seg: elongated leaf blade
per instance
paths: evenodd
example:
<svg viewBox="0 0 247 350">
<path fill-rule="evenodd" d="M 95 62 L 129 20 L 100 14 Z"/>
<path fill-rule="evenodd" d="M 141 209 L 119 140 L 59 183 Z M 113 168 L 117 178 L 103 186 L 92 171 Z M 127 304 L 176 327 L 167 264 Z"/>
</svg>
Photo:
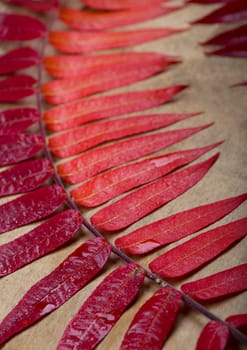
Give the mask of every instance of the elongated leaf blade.
<svg viewBox="0 0 247 350">
<path fill-rule="evenodd" d="M 0 57 L 0 74 L 5 74 L 10 73 L 36 65 L 40 62 L 40 57 L 39 53 L 35 50 L 29 47 L 21 47 L 23 48 L 18 48 L 10 51 Z"/>
<path fill-rule="evenodd" d="M 52 185 L 28 193 L 6 203 L 0 206 L 0 233 L 6 232 L 41 219 L 48 216 L 56 210 L 64 201 L 66 196 L 62 188 L 58 186 Z"/>
<path fill-rule="evenodd" d="M 207 52 L 206 51 L 206 55 L 214 55 L 232 57 L 243 58 L 247 58 L 247 38 L 246 41 L 239 43 L 224 46 L 221 48 L 213 51 Z"/>
<path fill-rule="evenodd" d="M 131 349 L 142 350 L 158 350 L 162 349 L 164 343 L 176 319 L 180 307 L 181 297 L 180 293 L 169 287 L 160 289 L 139 309 L 125 335 L 119 350 L 127 350 Z"/>
<path fill-rule="evenodd" d="M 10 109 L 2 111 L 0 111 L 0 135 L 15 134 L 25 130 L 27 128 L 35 123 L 39 120 L 40 116 L 39 111 L 34 108 L 20 107 L 18 108 Z"/>
<path fill-rule="evenodd" d="M 224 297 L 247 290 L 247 264 L 243 264 L 238 266 L 231 268 L 201 279 L 191 282 L 183 284 L 181 288 L 183 292 L 191 296 L 195 299 L 202 300 L 213 300 L 220 297 Z"/>
<path fill-rule="evenodd" d="M 247 193 L 241 195 L 204 205 L 187 210 L 170 216 L 147 225 L 117 239 L 115 243 L 117 247 L 131 254 L 143 254 L 162 246 L 176 241 L 197 231 L 215 222 L 229 213 L 236 208 L 247 199 Z"/>
<path fill-rule="evenodd" d="M 94 149 L 74 159 L 58 165 L 58 171 L 61 177 L 63 177 L 68 183 L 78 183 L 88 178 L 112 167 L 123 164 L 131 160 L 137 159 L 141 157 L 163 149 L 190 136 L 204 128 L 202 127 L 194 127 L 196 128 L 191 128 L 164 132 L 136 137 L 129 140 L 117 142 L 111 145 L 107 145 L 98 149 Z"/>
<path fill-rule="evenodd" d="M 186 3 L 197 3 L 205 5 L 211 4 L 226 3 L 233 2 L 237 0 L 186 0 Z"/>
<path fill-rule="evenodd" d="M 147 29 L 142 29 L 129 31 L 107 32 L 101 32 L 97 33 L 93 32 L 67 31 L 53 31 L 49 33 L 49 40 L 52 45 L 57 49 L 63 52 L 68 53 L 82 53 L 95 51 L 100 50 L 126 47 L 135 45 L 167 37 L 173 34 L 175 34 L 185 30 L 183 29 L 161 28 L 151 28 Z"/>
<path fill-rule="evenodd" d="M 12 134 L 4 136 L 0 136 L 0 166 L 8 165 L 16 163 L 30 158 L 36 154 L 39 151 L 44 148 L 45 142 L 42 136 L 33 134 L 20 133 L 16 135 Z"/>
<path fill-rule="evenodd" d="M 181 277 L 197 269 L 218 256 L 226 250 L 233 244 L 242 238 L 247 234 L 247 218 L 244 218 L 219 227 L 203 233 L 176 247 L 170 250 L 157 258 L 149 264 L 151 270 L 163 277 L 170 278 L 174 278 Z"/>
<path fill-rule="evenodd" d="M 118 268 L 108 275 L 94 291 L 82 306 L 78 312 L 71 321 L 67 327 L 58 345 L 57 349 L 71 349 L 71 346 L 83 349 L 93 349 L 105 336 L 108 333 L 124 311 L 135 297 L 141 288 L 145 275 L 144 271 L 135 264 L 128 264 Z"/>
<path fill-rule="evenodd" d="M 200 44 L 203 45 L 225 45 L 238 44 L 242 42 L 246 42 L 247 40 L 247 23 L 243 25 L 239 26 L 230 30 L 226 31 L 223 32 Z"/>
<path fill-rule="evenodd" d="M 161 128 L 166 126 L 174 122 L 197 115 L 196 114 L 172 115 L 163 114 L 151 115 L 147 115 L 125 118 L 119 118 L 114 120 L 99 122 L 85 126 L 51 137 L 48 142 L 50 150 L 57 156 L 63 158 L 73 155 L 105 142 L 136 134 Z"/>
<path fill-rule="evenodd" d="M 35 189 L 42 185 L 53 173 L 53 168 L 49 161 L 45 159 L 37 159 L 24 162 L 7 169 L 4 171 L 0 172 L 0 196 L 6 196 L 30 191 Z"/>
<path fill-rule="evenodd" d="M 44 12 L 52 10 L 57 8 L 58 6 L 58 1 L 56 0 L 41 0 L 37 1 L 29 0 L 4 0 L 9 3 L 18 4 L 23 6 L 34 11 L 40 12 Z"/>
<path fill-rule="evenodd" d="M 207 172 L 216 160 L 218 158 L 218 154 L 205 161 L 194 165 L 170 175 L 157 180 L 152 183 L 142 187 L 119 200 L 95 213 L 91 218 L 91 222 L 98 228 L 108 231 L 114 231 L 119 230 L 128 226 L 175 198 L 196 184 Z"/>
<path fill-rule="evenodd" d="M 220 322 L 218 321 L 210 321 L 204 328 L 201 333 L 196 346 L 196 350 L 224 350 L 226 347 L 230 333 L 228 327 Z"/>
<path fill-rule="evenodd" d="M 66 210 L 52 217 L 34 229 L 20 237 L 10 242 L 0 246 L 0 276 L 4 276 L 13 272 L 25 265 L 53 251 L 73 238 L 75 234 L 82 224 L 82 217 L 78 211 L 74 210 Z"/>
<path fill-rule="evenodd" d="M 243 314 L 239 314 L 228 316 L 226 319 L 226 321 L 232 324 L 233 326 L 238 328 L 241 332 L 246 334 L 247 332 L 247 313 Z"/>
<path fill-rule="evenodd" d="M 70 255 L 53 271 L 48 275 L 39 281 L 32 287 L 31 287 L 19 302 L 3 320 L 0 326 L 0 344 L 4 344 L 7 340 L 31 325 L 41 318 L 59 307 L 84 286 L 102 269 L 108 259 L 111 250 L 109 244 L 102 238 L 94 238 L 83 244 Z"/>
<path fill-rule="evenodd" d="M 4 41 L 21 41 L 32 40 L 44 36 L 47 32 L 45 25 L 39 20 L 33 17 L 25 15 L 14 14 L 10 13 L 0 13 L 0 39 Z"/>
<path fill-rule="evenodd" d="M 81 101 L 69 103 L 65 105 L 52 108 L 44 114 L 44 120 L 48 128 L 53 131 L 66 130 L 80 125 L 90 121 L 139 111 L 151 108 L 162 104 L 170 100 L 177 94 L 186 88 L 188 86 L 181 85 L 155 90 L 148 90 L 116 94 L 112 95 L 89 98 Z"/>
<path fill-rule="evenodd" d="M 9 77 L 0 81 L 0 102 L 11 102 L 19 100 L 32 95 L 37 91 L 33 88 L 33 86 L 36 82 L 36 81 L 33 77 L 26 75 L 17 75 L 19 76 L 15 76 Z"/>
<path fill-rule="evenodd" d="M 134 8 L 133 9 L 152 6 L 159 5 L 165 2 L 164 0 L 112 0 L 84 0 L 83 3 L 84 3 L 92 8 L 109 10 L 130 9 Z"/>
<path fill-rule="evenodd" d="M 217 144 L 205 147 L 186 151 L 177 152 L 149 159 L 143 161 L 122 166 L 122 167 L 110 170 L 91 179 L 83 183 L 81 186 L 77 187 L 71 191 L 71 196 L 77 204 L 88 207 L 93 207 L 104 203 L 129 190 L 152 181 L 171 172 L 171 171 L 184 165 L 196 159 L 206 152 L 214 148 Z"/>
</svg>

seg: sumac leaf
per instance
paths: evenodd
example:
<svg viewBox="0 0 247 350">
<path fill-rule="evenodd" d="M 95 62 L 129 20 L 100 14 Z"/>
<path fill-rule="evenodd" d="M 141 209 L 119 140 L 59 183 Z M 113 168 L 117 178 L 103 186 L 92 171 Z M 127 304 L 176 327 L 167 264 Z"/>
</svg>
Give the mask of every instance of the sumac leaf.
<svg viewBox="0 0 247 350">
<path fill-rule="evenodd" d="M 54 131 L 65 130 L 69 128 L 73 128 L 89 121 L 135 112 L 151 108 L 162 104 L 170 100 L 177 94 L 186 88 L 188 86 L 182 85 L 178 85 L 161 89 L 130 92 L 104 96 L 94 97 L 70 103 L 50 109 L 44 115 L 44 120 L 48 128 Z"/>
<path fill-rule="evenodd" d="M 237 207 L 244 201 L 247 199 L 247 193 L 241 195 L 197 207 L 175 214 L 142 227 L 119 238 L 115 242 L 117 247 L 131 254 L 143 254 L 166 244 L 172 243 L 201 229 L 218 220 L 229 213 Z"/>
<path fill-rule="evenodd" d="M 133 8 L 133 9 L 158 5 L 165 2 L 164 0 L 83 0 L 83 3 L 91 7 L 92 8 L 100 9 L 113 10 L 125 9 L 129 9 Z"/>
<path fill-rule="evenodd" d="M 23 192 L 27 192 L 35 189 L 42 185 L 53 173 L 53 168 L 49 161 L 45 159 L 37 159 L 35 160 L 30 160 L 19 164 L 0 172 L 0 196 L 6 196 L 15 194 Z"/>
<path fill-rule="evenodd" d="M 149 264 L 150 269 L 154 272 L 165 278 L 175 278 L 183 276 L 197 269 L 218 256 L 229 248 L 229 247 L 242 238 L 247 234 L 247 217 L 216 228 L 201 234 L 185 242 L 161 255 Z"/>
<path fill-rule="evenodd" d="M 20 134 L 12 134 L 4 136 L 0 136 L 0 166 L 8 165 L 22 161 L 32 157 L 39 151 L 44 148 L 45 142 L 42 136 L 33 134 L 18 133 Z"/>
<path fill-rule="evenodd" d="M 239 314 L 228 316 L 226 319 L 226 321 L 233 325 L 234 327 L 238 328 L 241 332 L 246 334 L 247 332 L 247 313 L 243 314 Z"/>
<path fill-rule="evenodd" d="M 140 350 L 158 350 L 162 349 L 164 343 L 176 319 L 176 317 L 179 311 L 181 300 L 181 294 L 169 287 L 164 287 L 166 288 L 159 289 L 138 311 L 134 318 L 125 335 L 119 350 L 127 350 L 131 349 Z"/>
<path fill-rule="evenodd" d="M 65 193 L 60 186 L 51 185 L 28 193 L 6 203 L 0 206 L 0 233 L 3 233 L 33 222 L 41 219 L 48 216 L 56 210 L 64 201 L 66 197 Z"/>
<path fill-rule="evenodd" d="M 244 82 L 235 83 L 237 84 L 232 85 L 232 87 L 247 86 L 247 81 L 242 81 Z"/>
<path fill-rule="evenodd" d="M 144 184 L 169 173 L 173 170 L 182 166 L 196 159 L 206 152 L 217 146 L 217 144 L 206 147 L 173 153 L 162 156 L 156 157 L 127 165 L 114 169 L 99 175 L 85 182 L 80 186 L 71 191 L 71 196 L 77 204 L 88 207 L 93 207 L 102 204 L 131 189 Z"/>
<path fill-rule="evenodd" d="M 94 238 L 83 244 L 71 254 L 53 271 L 30 288 L 19 302 L 2 321 L 0 325 L 0 344 L 4 344 L 7 340 L 31 325 L 41 318 L 59 307 L 84 286 L 102 269 L 108 259 L 111 249 L 107 242 L 102 238 Z"/>
<path fill-rule="evenodd" d="M 181 288 L 183 292 L 198 300 L 213 300 L 217 298 L 222 297 L 228 296 L 232 294 L 241 292 L 247 290 L 247 264 L 244 264 L 231 268 L 201 279 L 191 282 L 183 284 Z"/>
<path fill-rule="evenodd" d="M 34 11 L 41 12 L 45 12 L 51 10 L 52 10 L 58 7 L 58 1 L 56 0 L 40 0 L 36 1 L 32 0 L 4 0 L 9 3 L 18 4 L 23 6 Z"/>
<path fill-rule="evenodd" d="M 20 237 L 12 241 L 0 246 L 0 276 L 4 276 L 13 272 L 25 265 L 43 256 L 56 249 L 67 242 L 72 239 L 76 232 L 80 227 L 82 223 L 82 217 L 78 210 L 66 210 L 52 217 L 34 229 Z"/>
<path fill-rule="evenodd" d="M 187 0 L 186 3 L 197 3 L 205 5 L 211 4 L 226 3 L 237 1 L 238 0 Z"/>
<path fill-rule="evenodd" d="M 98 211 L 92 216 L 91 221 L 96 227 L 107 231 L 115 231 L 126 227 L 160 207 L 180 195 L 198 182 L 207 172 L 216 160 L 218 158 L 218 154 L 209 159 L 200 163 L 194 165 L 182 170 L 178 171 L 173 174 L 157 180 L 136 190 L 110 205 Z"/>
<path fill-rule="evenodd" d="M 196 349 L 197 350 L 224 350 L 226 347 L 228 340 L 230 334 L 229 329 L 227 326 L 218 321 L 210 321 L 204 328 L 200 335 L 200 336 L 197 342 Z"/>
<path fill-rule="evenodd" d="M 0 102 L 11 102 L 19 100 L 32 95 L 37 91 L 33 88 L 33 86 L 36 82 L 36 80 L 32 77 L 28 75 L 17 75 L 19 76 L 15 76 L 9 77 L 0 81 Z"/>
<path fill-rule="evenodd" d="M 239 26 L 228 31 L 225 31 L 213 37 L 202 43 L 200 44 L 203 45 L 225 45 L 238 44 L 242 42 L 246 42 L 247 40 L 247 24 L 241 26 Z"/>
<path fill-rule="evenodd" d="M 32 40 L 37 38 L 42 37 L 48 32 L 45 26 L 41 21 L 36 18 L 30 16 L 24 15 L 15 14 L 7 13 L 0 13 L 0 39 L 4 41 L 21 41 Z"/>
<path fill-rule="evenodd" d="M 10 51 L 0 57 L 0 74 L 5 74 L 10 73 L 36 65 L 40 62 L 40 56 L 38 52 L 32 48 L 28 47 L 22 47 Z"/>
<path fill-rule="evenodd" d="M 244 42 L 228 45 L 216 50 L 204 53 L 207 55 L 214 55 L 232 57 L 243 58 L 247 58 L 247 38 L 245 42 Z"/>
<path fill-rule="evenodd" d="M 112 167 L 123 164 L 131 160 L 137 159 L 141 157 L 163 149 L 192 135 L 197 132 L 203 129 L 203 127 L 196 127 L 187 129 L 175 130 L 148 135 L 140 136 L 127 140 L 120 141 L 113 144 L 98 148 L 85 153 L 76 158 L 61 164 L 59 164 L 57 168 L 60 175 L 62 177 L 69 183 L 77 183 Z"/>
<path fill-rule="evenodd" d="M 137 265 L 133 263 L 122 266 L 116 269 L 103 280 L 100 284 L 93 292 L 79 310 L 67 327 L 58 345 L 57 349 L 71 349 L 76 347 L 82 349 L 93 349 L 105 336 L 111 329 L 120 317 L 121 315 L 138 293 L 144 280 L 145 274 L 143 270 Z"/>
<path fill-rule="evenodd" d="M 20 107 L 21 108 L 7 109 L 9 110 L 0 111 L 0 135 L 16 134 L 24 130 L 30 126 L 38 121 L 40 117 L 39 111 L 38 110 L 34 108 Z"/>
</svg>

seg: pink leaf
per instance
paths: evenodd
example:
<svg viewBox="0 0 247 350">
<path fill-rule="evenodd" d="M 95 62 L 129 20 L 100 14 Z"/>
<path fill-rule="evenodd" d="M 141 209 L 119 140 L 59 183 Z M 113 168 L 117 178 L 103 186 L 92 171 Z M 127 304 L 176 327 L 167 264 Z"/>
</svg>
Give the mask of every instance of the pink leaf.
<svg viewBox="0 0 247 350">
<path fill-rule="evenodd" d="M 25 130 L 27 128 L 38 121 L 40 117 L 39 111 L 37 109 L 31 108 L 19 107 L 21 108 L 10 109 L 2 111 L 0 111 L 0 135 L 2 135 L 15 134 Z"/>
<path fill-rule="evenodd" d="M 36 81 L 33 77 L 26 75 L 17 75 L 19 76 L 15 76 L 9 77 L 0 81 L 0 102 L 11 102 L 19 100 L 32 95 L 35 94 L 36 90 L 32 87 L 36 82 Z"/>
<path fill-rule="evenodd" d="M 218 321 L 210 321 L 205 327 L 201 333 L 196 346 L 196 350 L 224 350 L 226 347 L 230 333 L 228 327 L 220 322 Z"/>
<path fill-rule="evenodd" d="M 39 53 L 35 50 L 29 47 L 22 47 L 10 51 L 0 57 L 0 74 L 5 74 L 10 73 L 36 65 L 40 62 L 40 57 Z"/>
</svg>

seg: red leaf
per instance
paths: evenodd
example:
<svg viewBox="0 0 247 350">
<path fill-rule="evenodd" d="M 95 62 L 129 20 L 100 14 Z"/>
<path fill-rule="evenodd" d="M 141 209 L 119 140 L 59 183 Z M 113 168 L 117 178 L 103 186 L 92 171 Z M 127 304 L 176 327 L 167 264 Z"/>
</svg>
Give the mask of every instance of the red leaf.
<svg viewBox="0 0 247 350">
<path fill-rule="evenodd" d="M 114 10 L 125 9 L 129 9 L 133 8 L 133 9 L 152 6 L 159 5 L 162 3 L 169 1 L 167 0 L 83 0 L 83 3 L 93 8 L 100 9 Z"/>
<path fill-rule="evenodd" d="M 170 175 L 157 180 L 147 185 L 142 187 L 110 205 L 100 210 L 92 216 L 91 220 L 94 226 L 107 231 L 115 231 L 126 227 L 170 201 L 186 191 L 198 182 L 207 172 L 216 160 L 218 156 L 218 154 L 205 161 L 194 165 Z"/>
<path fill-rule="evenodd" d="M 63 158 L 81 152 L 104 142 L 147 131 L 158 129 L 178 121 L 195 115 L 196 114 L 173 115 L 158 114 L 156 115 L 148 115 L 125 118 L 120 118 L 113 120 L 93 123 L 73 130 L 68 132 L 56 135 L 49 139 L 49 149 L 57 156 Z"/>
<path fill-rule="evenodd" d="M 207 55 L 213 55 L 224 56 L 242 58 L 247 58 L 247 38 L 245 42 L 244 42 L 228 45 L 216 50 L 209 52 L 204 53 Z"/>
<path fill-rule="evenodd" d="M 170 100 L 177 94 L 186 88 L 187 86 L 183 85 L 179 85 L 155 90 L 149 90 L 130 92 L 90 98 L 70 103 L 65 105 L 52 108 L 44 114 L 44 120 L 48 128 L 54 131 L 65 130 L 69 128 L 73 128 L 89 121 L 135 112 L 151 108 L 162 104 Z"/>
<path fill-rule="evenodd" d="M 236 242 L 246 235 L 247 231 L 247 218 L 244 218 L 201 234 L 196 237 L 189 240 L 172 249 L 155 259 L 149 266 L 152 271 L 163 277 L 174 278 L 183 276 L 197 269 L 218 256 Z"/>
<path fill-rule="evenodd" d="M 126 235 L 119 238 L 115 241 L 116 246 L 125 251 L 131 254 L 143 254 L 166 244 L 174 242 L 199 230 L 218 220 L 233 210 L 247 199 L 247 194 L 245 194 L 194 208 L 172 215 L 168 217 L 152 223 L 138 229 Z"/>
<path fill-rule="evenodd" d="M 30 16 L 7 13 L 0 13 L 0 40 L 7 41 L 21 41 L 32 40 L 44 36 L 47 32 L 45 25 L 41 21 L 36 18 Z"/>
<path fill-rule="evenodd" d="M 120 67 L 130 67 L 139 63 L 147 64 L 151 64 L 156 61 L 167 62 L 167 65 L 180 62 L 178 57 L 155 53 L 153 52 L 122 52 L 122 53 L 91 55 L 63 55 L 49 56 L 44 58 L 43 63 L 47 71 L 54 77 L 59 78 L 83 77 L 89 74 L 98 72 L 100 74 L 106 69 Z"/>
<path fill-rule="evenodd" d="M 10 73 L 36 65 L 40 62 L 40 57 L 39 53 L 35 50 L 29 47 L 22 47 L 10 51 L 0 57 L 0 74 L 5 74 Z"/>
<path fill-rule="evenodd" d="M 48 275 L 39 281 L 32 287 L 31 287 L 20 301 L 4 319 L 0 325 L 0 344 L 4 343 L 10 338 L 24 329 L 28 327 L 47 314 L 51 312 L 59 307 L 84 286 L 102 269 L 106 262 L 111 251 L 110 247 L 106 241 L 102 238 L 94 238 L 89 240 L 78 248 L 70 255 L 53 271 Z"/>
<path fill-rule="evenodd" d="M 55 186 L 48 186 L 28 193 L 6 203 L 0 206 L 0 215 L 1 219 L 0 226 L 0 233 L 3 233 L 33 222 L 37 221 L 49 215 L 55 211 L 65 200 L 66 196 L 62 188 L 54 185 Z"/>
<path fill-rule="evenodd" d="M 164 343 L 176 319 L 180 307 L 181 297 L 180 293 L 169 287 L 166 287 L 159 290 L 139 309 L 125 335 L 122 343 L 119 350 L 139 349 L 142 350 L 158 350 L 162 349 Z"/>
<path fill-rule="evenodd" d="M 94 51 L 99 50 L 117 48 L 121 48 L 135 45 L 167 37 L 173 34 L 185 31 L 183 29 L 161 28 L 152 28 L 150 29 L 144 29 L 124 31 L 112 32 L 101 32 L 97 33 L 93 32 L 65 31 L 54 31 L 49 33 L 49 40 L 52 45 L 57 49 L 64 52 L 69 53 L 81 53 Z"/>
<path fill-rule="evenodd" d="M 36 81 L 33 77 L 26 75 L 17 75 L 19 76 L 15 76 L 9 77 L 0 81 L 0 102 L 11 102 L 19 100 L 32 95 L 35 94 L 36 90 L 32 87 L 36 82 Z"/>
<path fill-rule="evenodd" d="M 190 136 L 199 131 L 204 127 L 197 127 L 195 128 L 191 128 L 158 133 L 154 134 L 141 136 L 119 142 L 86 152 L 79 157 L 58 165 L 58 172 L 68 183 L 78 183 L 101 172 L 114 166 L 119 165 L 163 149 Z"/>
<path fill-rule="evenodd" d="M 228 327 L 220 322 L 218 321 L 210 321 L 204 328 L 197 342 L 196 350 L 224 350 L 226 347 L 230 333 Z"/>
<path fill-rule="evenodd" d="M 217 143 L 206 147 L 185 151 L 177 152 L 145 160 L 120 167 L 101 174 L 85 182 L 80 186 L 71 191 L 71 197 L 75 200 L 77 204 L 88 207 L 93 207 L 104 203 L 131 189 L 144 184 L 165 175 L 173 170 L 191 162 L 218 145 Z"/>
<path fill-rule="evenodd" d="M 53 168 L 49 161 L 45 159 L 37 159 L 24 162 L 0 172 L 0 196 L 6 196 L 23 192 L 27 192 L 35 189 L 42 185 L 46 180 L 50 178 L 53 173 Z"/>
<path fill-rule="evenodd" d="M 225 3 L 234 2 L 238 0 L 187 0 L 186 3 L 198 3 L 206 5 L 211 4 Z"/>
<path fill-rule="evenodd" d="M 71 347 L 83 349 L 93 349 L 106 335 L 110 331 L 121 315 L 138 293 L 142 285 L 145 275 L 144 271 L 135 264 L 127 264 L 116 269 L 104 279 L 89 297 L 68 325 L 58 345 L 57 349 L 71 349 Z"/>
<path fill-rule="evenodd" d="M 70 27 L 76 29 L 87 31 L 99 31 L 116 27 L 129 25 L 144 21 L 165 15 L 182 8 L 181 6 L 159 7 L 160 6 L 150 7 L 150 6 L 143 9 L 125 10 L 102 12 L 98 11 L 88 10 L 81 10 L 69 8 L 61 8 L 59 12 L 59 18 L 66 24 Z"/>
<path fill-rule="evenodd" d="M 232 315 L 226 318 L 226 321 L 232 324 L 233 326 L 238 328 L 241 332 L 246 334 L 247 332 L 247 313 L 243 314 Z"/>
<path fill-rule="evenodd" d="M 213 300 L 220 297 L 224 296 L 228 296 L 232 294 L 247 290 L 247 264 L 243 264 L 238 266 L 231 268 L 201 279 L 191 282 L 183 284 L 181 288 L 183 292 L 198 300 Z"/>
<path fill-rule="evenodd" d="M 76 232 L 80 227 L 82 223 L 82 216 L 77 210 L 66 210 L 52 217 L 34 229 L 20 237 L 10 242 L 0 246 L 0 276 L 4 276 L 13 272 L 25 265 L 53 251 L 73 238 Z"/>
<path fill-rule="evenodd" d="M 237 83 L 231 86 L 233 87 L 246 86 L 247 86 L 247 81 L 242 81 L 244 82 Z"/>
<path fill-rule="evenodd" d="M 138 81 L 143 80 L 164 70 L 172 63 L 167 63 L 167 60 L 160 57 L 155 57 L 152 62 L 139 61 L 139 62 L 135 64 L 121 65 L 114 67 L 106 67 L 102 72 L 95 71 L 87 74 L 82 77 L 80 76 L 64 79 L 50 81 L 42 86 L 41 90 L 45 99 L 52 104 L 59 104 L 73 101 L 83 97 L 97 93 L 106 91 L 134 83 Z"/>
<path fill-rule="evenodd" d="M 31 108 L 26 108 L 22 107 L 20 108 L 10 109 L 8 110 L 0 111 L 0 135 L 14 134 L 19 133 L 38 121 L 40 117 L 39 111 L 37 109 Z"/>
<path fill-rule="evenodd" d="M 202 43 L 200 44 L 203 45 L 228 45 L 235 44 L 247 41 L 247 24 L 243 25 L 221 33 Z"/>
<path fill-rule="evenodd" d="M 31 134 L 20 133 L 16 135 L 13 134 L 5 136 L 0 136 L 0 166 L 8 165 L 22 161 L 32 157 L 33 156 L 44 147 L 45 143 L 43 137 L 39 135 Z"/>
<path fill-rule="evenodd" d="M 45 12 L 51 10 L 52 10 L 58 7 L 58 1 L 56 0 L 40 0 L 36 1 L 32 0 L 5 0 L 5 2 L 9 3 L 18 4 L 23 6 L 34 11 L 41 12 Z"/>
</svg>

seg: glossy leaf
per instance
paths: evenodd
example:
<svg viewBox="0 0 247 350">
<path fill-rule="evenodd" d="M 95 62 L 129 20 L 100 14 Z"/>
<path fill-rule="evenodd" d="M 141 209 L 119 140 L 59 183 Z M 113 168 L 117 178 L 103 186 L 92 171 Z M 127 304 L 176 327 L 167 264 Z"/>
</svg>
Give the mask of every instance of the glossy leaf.
<svg viewBox="0 0 247 350">
<path fill-rule="evenodd" d="M 71 196 L 77 204 L 88 207 L 93 207 L 104 203 L 127 191 L 136 187 L 152 181 L 171 172 L 171 171 L 184 165 L 196 159 L 206 152 L 217 146 L 217 144 L 205 147 L 186 151 L 177 152 L 145 160 L 127 165 L 114 169 L 108 171 L 84 182 L 81 186 L 77 187 L 71 191 Z"/>
<path fill-rule="evenodd" d="M 83 3 L 92 8 L 100 9 L 113 10 L 125 9 L 129 9 L 133 8 L 133 9 L 152 6 L 159 5 L 169 0 L 116 0 L 83 0 Z"/>
<path fill-rule="evenodd" d="M 162 104 L 170 100 L 177 94 L 186 88 L 188 86 L 180 85 L 159 89 L 130 92 L 104 96 L 94 97 L 71 103 L 53 108 L 44 113 L 44 120 L 48 128 L 53 131 L 66 130 L 72 128 L 90 121 L 139 111 L 151 108 Z"/>
<path fill-rule="evenodd" d="M 247 313 L 243 314 L 240 314 L 232 315 L 226 318 L 226 321 L 233 325 L 235 327 L 236 327 L 242 332 L 246 334 L 247 332 Z"/>
<path fill-rule="evenodd" d="M 107 242 L 101 238 L 96 238 L 87 241 L 66 258 L 57 268 L 30 288 L 19 302 L 3 320 L 0 326 L 0 344 L 4 343 L 13 336 L 28 327 L 47 314 L 58 308 L 67 300 L 71 297 L 90 281 L 103 267 L 108 259 L 111 250 Z"/>
<path fill-rule="evenodd" d="M 21 107 L 17 108 L 0 111 L 0 135 L 15 134 L 25 130 L 27 128 L 38 121 L 40 117 L 39 111 L 34 108 Z"/>
<path fill-rule="evenodd" d="M 45 35 L 47 31 L 45 25 L 41 21 L 36 18 L 30 16 L 8 13 L 0 13 L 0 40 L 7 41 L 21 41 L 32 40 L 41 37 Z"/>
<path fill-rule="evenodd" d="M 218 321 L 210 321 L 204 328 L 200 335 L 200 336 L 197 342 L 196 349 L 197 350 L 224 350 L 226 347 L 230 333 L 228 327 L 220 322 Z"/>
<path fill-rule="evenodd" d="M 0 166 L 8 165 L 16 163 L 27 159 L 33 156 L 44 147 L 45 143 L 43 137 L 39 135 L 31 134 L 20 133 L 18 134 L 12 134 L 4 136 L 0 136 Z"/>
<path fill-rule="evenodd" d="M 215 222 L 229 213 L 247 199 L 247 195 L 246 193 L 239 196 L 226 199 L 197 207 L 175 214 L 142 227 L 119 238 L 115 242 L 117 247 L 131 254 L 143 254 L 162 246 L 176 241 L 197 231 Z"/>
<path fill-rule="evenodd" d="M 164 7 L 154 6 L 150 6 L 142 9 L 127 10 L 111 11 L 106 12 L 94 11 L 89 9 L 85 10 L 81 10 L 69 8 L 61 8 L 59 12 L 59 18 L 67 25 L 72 28 L 87 31 L 99 31 L 116 27 L 129 25 L 144 21 L 165 15 L 170 13 L 181 8 L 182 7 L 176 6 Z"/>
<path fill-rule="evenodd" d="M 35 94 L 36 91 L 33 86 L 36 82 L 36 80 L 32 77 L 28 75 L 17 75 L 19 76 L 14 76 L 3 79 L 0 82 L 0 102 L 11 102 L 19 100 L 32 95 Z"/>
<path fill-rule="evenodd" d="M 30 160 L 19 164 L 0 172 L 0 196 L 6 196 L 15 194 L 23 192 L 27 192 L 35 189 L 42 185 L 45 181 L 51 177 L 53 173 L 53 168 L 49 161 L 45 159 L 37 159 L 35 160 Z"/>
<path fill-rule="evenodd" d="M 233 28 L 232 30 L 225 31 L 200 44 L 203 45 L 227 45 L 238 44 L 242 42 L 246 42 L 247 40 L 247 24 Z"/>
<path fill-rule="evenodd" d="M 247 234 L 247 217 L 216 228 L 201 234 L 196 237 L 191 239 L 168 251 L 154 260 L 149 266 L 152 271 L 165 278 L 175 278 L 183 276 L 197 269 L 218 256 Z"/>
<path fill-rule="evenodd" d="M 75 234 L 82 224 L 82 216 L 77 210 L 66 210 L 52 217 L 34 229 L 18 238 L 12 241 L 0 246 L 0 276 L 4 276 L 13 272 L 25 265 L 53 251 L 73 238 Z"/>
<path fill-rule="evenodd" d="M 216 50 L 208 52 L 206 52 L 206 55 L 213 55 L 224 56 L 242 58 L 247 58 L 247 38 L 245 42 L 244 42 L 228 45 Z"/>
<path fill-rule="evenodd" d="M 114 166 L 120 165 L 130 161 L 163 149 L 190 136 L 199 131 L 202 130 L 202 127 L 195 127 L 197 128 L 192 128 L 162 132 L 154 134 L 141 136 L 130 139 L 117 142 L 116 143 L 92 150 L 78 157 L 61 164 L 59 164 L 57 168 L 60 175 L 62 177 L 69 183 L 76 183 L 80 182 Z"/>
<path fill-rule="evenodd" d="M 100 50 L 118 48 L 122 48 L 139 44 L 167 37 L 173 34 L 185 31 L 183 29 L 161 28 L 148 28 L 150 29 L 145 29 L 110 32 L 101 32 L 97 33 L 93 32 L 67 31 L 51 31 L 49 35 L 49 42 L 57 49 L 66 53 L 85 53 Z"/>
<path fill-rule="evenodd" d="M 34 11 L 40 12 L 44 12 L 55 9 L 58 7 L 58 1 L 56 0 L 40 0 L 36 1 L 32 0 L 4 0 L 9 3 L 18 4 L 23 6 Z"/>
<path fill-rule="evenodd" d="M 203 162 L 194 165 L 157 180 L 133 192 L 110 205 L 100 210 L 93 215 L 91 219 L 92 224 L 98 228 L 108 231 L 114 231 L 122 229 L 128 226 L 180 195 L 198 182 L 207 172 L 216 160 L 218 156 L 218 154 Z"/>
<path fill-rule="evenodd" d="M 195 299 L 202 300 L 213 300 L 217 298 L 222 297 L 228 296 L 234 293 L 238 293 L 247 290 L 247 264 L 243 264 L 220 272 L 204 278 L 191 282 L 183 284 L 181 287 L 182 291 Z"/>
<path fill-rule="evenodd" d="M 36 221 L 48 216 L 61 206 L 64 201 L 66 196 L 62 188 L 58 186 L 52 185 L 28 193 L 6 203 L 0 206 L 0 233 L 3 233 Z"/>
<path fill-rule="evenodd" d="M 120 347 L 120 350 L 127 350 L 131 349 L 140 350 L 161 350 L 166 339 L 176 319 L 180 307 L 181 297 L 180 293 L 169 287 L 166 287 L 159 290 L 139 309 L 127 331 Z"/>
<path fill-rule="evenodd" d="M 10 51 L 0 57 L 0 74 L 5 74 L 10 73 L 36 65 L 40 62 L 40 57 L 39 53 L 35 50 L 29 47 L 22 47 Z"/>
<path fill-rule="evenodd" d="M 79 310 L 67 327 L 58 345 L 57 349 L 70 349 L 74 348 L 87 349 L 92 349 L 103 339 L 120 317 L 121 315 L 138 293 L 142 285 L 145 275 L 144 271 L 135 263 L 121 266 L 108 275 L 92 293 Z"/>
<path fill-rule="evenodd" d="M 49 140 L 49 149 L 57 156 L 63 158 L 81 152 L 104 142 L 127 136 L 134 135 L 142 132 L 149 131 L 161 128 L 180 120 L 193 116 L 194 114 L 174 115 L 158 114 L 156 115 L 148 115 L 125 118 L 120 118 L 113 120 L 93 123 L 64 133 L 53 136 Z"/>
</svg>

